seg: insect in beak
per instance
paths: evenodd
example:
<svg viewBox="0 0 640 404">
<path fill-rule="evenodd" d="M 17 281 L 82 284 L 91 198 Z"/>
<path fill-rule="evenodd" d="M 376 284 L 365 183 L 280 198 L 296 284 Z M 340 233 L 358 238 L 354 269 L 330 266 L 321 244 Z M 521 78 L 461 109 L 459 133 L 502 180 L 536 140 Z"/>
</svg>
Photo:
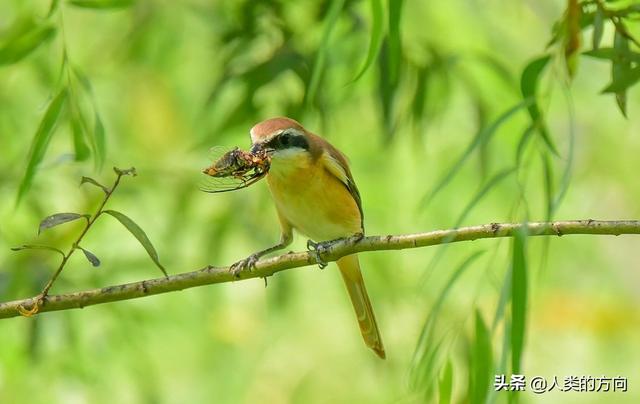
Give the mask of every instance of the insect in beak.
<svg viewBox="0 0 640 404">
<path fill-rule="evenodd" d="M 274 149 L 267 149 L 258 144 L 256 148 L 252 147 L 250 152 L 243 151 L 237 148 L 230 150 L 226 150 L 223 148 L 214 148 L 217 155 L 212 165 L 202 170 L 202 172 L 207 175 L 207 179 L 200 187 L 201 190 L 212 193 L 227 192 L 247 187 L 265 177 L 270 167 L 270 152 Z"/>
</svg>

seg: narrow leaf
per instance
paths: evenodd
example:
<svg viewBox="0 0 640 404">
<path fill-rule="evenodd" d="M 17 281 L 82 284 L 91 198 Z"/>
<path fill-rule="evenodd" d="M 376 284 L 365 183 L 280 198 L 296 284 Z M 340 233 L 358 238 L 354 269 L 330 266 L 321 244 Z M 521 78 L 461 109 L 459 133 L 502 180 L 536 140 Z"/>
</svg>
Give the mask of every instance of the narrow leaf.
<svg viewBox="0 0 640 404">
<path fill-rule="evenodd" d="M 493 320 L 491 329 L 494 333 L 501 319 L 503 319 L 507 305 L 510 304 L 512 292 L 511 294 L 512 278 L 512 271 L 508 270 L 505 274 L 501 290 Z"/>
<path fill-rule="evenodd" d="M 390 82 L 397 83 L 402 59 L 402 39 L 400 34 L 402 10 L 404 0 L 388 0 L 388 7 L 389 13 L 388 18 L 389 32 L 388 37 L 389 59 L 389 64 Z"/>
<path fill-rule="evenodd" d="M 565 92 L 568 103 L 568 113 L 567 113 L 569 125 L 569 145 L 565 164 L 559 186 L 557 191 L 556 191 L 552 206 L 552 214 L 557 209 L 567 192 L 571 181 L 574 156 L 575 152 L 576 134 L 575 108 L 569 93 Z"/>
<path fill-rule="evenodd" d="M 316 94 L 320 85 L 321 78 L 324 71 L 326 60 L 326 55 L 329 50 L 329 40 L 346 0 L 333 0 L 328 11 L 324 25 L 322 36 L 313 67 L 311 77 L 308 83 L 306 92 L 305 93 L 305 103 L 309 104 L 315 100 Z"/>
<path fill-rule="evenodd" d="M 424 323 L 418 342 L 413 355 L 411 373 L 412 383 L 415 385 L 419 383 L 430 384 L 430 380 L 434 372 L 430 369 L 431 365 L 431 357 L 436 354 L 433 351 L 438 343 L 435 340 L 434 326 L 440 313 L 441 308 L 449 293 L 457 281 L 470 265 L 485 252 L 478 250 L 467 257 L 454 271 L 443 289 L 438 296 Z"/>
<path fill-rule="evenodd" d="M 592 50 L 588 51 L 582 53 L 582 55 L 592 57 L 598 59 L 611 61 L 616 62 L 631 62 L 640 63 L 640 53 L 633 52 L 632 50 L 625 51 L 624 49 L 617 49 L 609 47 L 603 47 L 596 50 Z"/>
<path fill-rule="evenodd" d="M 442 373 L 439 384 L 439 404 L 450 404 L 452 395 L 453 385 L 453 368 L 451 362 L 451 360 L 447 360 Z"/>
<path fill-rule="evenodd" d="M 55 12 L 58 8 L 60 0 L 52 0 L 50 5 L 49 10 L 47 14 L 47 18 L 50 18 Z"/>
<path fill-rule="evenodd" d="M 137 176 L 137 172 L 134 166 L 127 169 L 121 169 L 117 167 L 113 167 L 114 172 L 118 175 L 121 176 L 125 176 L 125 175 L 134 177 Z"/>
<path fill-rule="evenodd" d="M 0 66 L 3 65 L 16 63 L 26 57 L 40 45 L 52 38 L 56 34 L 56 29 L 50 25 L 46 24 L 32 27 L 28 30 L 19 34 L 13 35 L 0 45 Z"/>
<path fill-rule="evenodd" d="M 82 218 L 87 218 L 91 217 L 87 214 L 69 213 L 58 213 L 49 216 L 42 220 L 39 226 L 38 233 L 39 235 L 43 230 L 54 227 L 61 224 L 76 220 Z"/>
<path fill-rule="evenodd" d="M 455 223 L 455 227 L 462 225 L 464 221 L 472 210 L 486 195 L 490 191 L 496 186 L 504 179 L 508 177 L 516 171 L 516 166 L 512 168 L 507 168 L 502 170 L 497 173 L 488 181 L 482 186 L 465 207 L 462 211 Z"/>
<path fill-rule="evenodd" d="M 96 149 L 96 167 L 100 170 L 102 167 L 105 159 L 106 153 L 106 148 L 105 133 L 104 126 L 99 115 L 96 110 L 94 118 L 94 131 L 93 133 L 95 141 Z"/>
<path fill-rule="evenodd" d="M 76 248 L 81 249 L 87 259 L 94 267 L 98 267 L 101 263 L 99 259 L 91 252 L 87 250 L 82 247 L 79 246 Z"/>
<path fill-rule="evenodd" d="M 475 311 L 475 339 L 472 347 L 471 360 L 472 364 L 470 380 L 470 397 L 472 403 L 484 403 L 488 394 L 491 381 L 491 375 L 493 368 L 493 357 L 490 333 L 479 311 Z"/>
<path fill-rule="evenodd" d="M 488 126 L 481 129 L 476 135 L 459 158 L 453 164 L 428 194 L 423 197 L 420 205 L 426 205 L 451 181 L 460 170 L 472 153 L 476 149 L 483 144 L 489 142 L 497 130 L 516 113 L 522 109 L 531 105 L 532 99 L 526 99 L 501 115 Z"/>
<path fill-rule="evenodd" d="M 61 250 L 54 247 L 42 245 L 21 245 L 23 246 L 16 247 L 12 247 L 11 250 L 14 251 L 30 250 L 33 249 L 46 250 L 56 252 L 60 254 L 65 258 L 65 254 Z"/>
<path fill-rule="evenodd" d="M 145 249 L 150 257 L 153 261 L 167 278 L 168 275 L 165 269 L 159 261 L 158 255 L 154 247 L 144 231 L 132 220 L 125 215 L 117 211 L 111 210 L 105 210 L 102 212 L 109 214 L 115 218 L 128 229 L 130 233 L 133 234 Z"/>
<path fill-rule="evenodd" d="M 85 183 L 89 183 L 94 185 L 102 189 L 105 193 L 106 194 L 108 194 L 110 191 L 107 187 L 101 184 L 92 178 L 84 176 L 81 179 L 80 185 L 84 184 Z"/>
<path fill-rule="evenodd" d="M 513 241 L 512 264 L 512 285 L 511 289 L 512 293 L 511 299 L 512 319 L 511 339 L 512 361 L 512 373 L 517 374 L 521 373 L 521 360 L 524 347 L 524 342 L 526 325 L 527 301 L 527 277 L 526 246 L 526 234 L 520 231 L 515 234 Z"/>
<path fill-rule="evenodd" d="M 613 82 L 608 85 L 602 92 L 605 93 L 618 93 L 622 94 L 630 87 L 637 83 L 640 79 L 640 65 L 635 67 L 627 70 L 627 69 L 622 70 Z"/>
<path fill-rule="evenodd" d="M 546 220 L 551 220 L 553 213 L 553 204 L 554 186 L 554 182 L 553 167 L 551 162 L 547 153 L 541 153 L 541 156 L 543 172 L 545 189 L 545 196 Z"/>
<path fill-rule="evenodd" d="M 521 76 L 520 83 L 521 92 L 524 99 L 530 99 L 535 100 L 527 107 L 533 124 L 546 144 L 554 154 L 558 155 L 557 149 L 552 141 L 543 118 L 535 97 L 540 77 L 545 68 L 550 60 L 550 55 L 545 55 L 529 63 L 524 69 Z"/>
<path fill-rule="evenodd" d="M 384 21 L 384 12 L 382 2 L 382 0 L 370 0 L 372 15 L 371 37 L 367 56 L 365 61 L 359 72 L 353 80 L 356 81 L 361 78 L 375 60 L 380 50 L 381 42 L 382 44 Z"/>
<path fill-rule="evenodd" d="M 582 14 L 582 7 L 578 4 L 578 0 L 568 0 L 566 23 L 567 31 L 566 33 L 564 50 L 567 69 L 570 78 L 574 77 L 577 66 L 577 55 L 579 51 L 581 43 L 581 30 L 580 21 Z"/>
<path fill-rule="evenodd" d="M 17 204 L 30 188 L 36 171 L 45 154 L 53 134 L 54 130 L 67 96 L 67 89 L 61 90 L 49 105 L 45 113 L 33 138 L 26 170 L 22 180 L 20 184 L 17 199 Z"/>
<path fill-rule="evenodd" d="M 70 101 L 71 108 L 70 121 L 72 132 L 72 137 L 75 154 L 75 161 L 85 161 L 90 155 L 90 150 L 85 141 L 85 133 L 82 126 L 82 122 L 79 116 L 82 113 L 74 99 Z"/>
<path fill-rule="evenodd" d="M 612 60 L 612 83 L 614 83 L 622 80 L 621 78 L 629 74 L 631 67 L 629 60 Z M 614 48 L 617 53 L 629 53 L 629 43 L 627 38 L 617 30 L 614 37 Z M 626 88 L 615 93 L 616 101 L 619 108 L 625 118 L 626 116 L 626 107 L 627 103 Z"/>
<path fill-rule="evenodd" d="M 112 9 L 123 8 L 128 7 L 134 4 L 134 0 L 69 0 L 69 4 L 73 5 L 77 7 L 95 9 Z"/>
<path fill-rule="evenodd" d="M 592 43 L 592 47 L 595 51 L 599 49 L 602 38 L 604 27 L 604 19 L 602 11 L 600 7 L 598 7 L 595 14 L 594 19 L 593 28 Z"/>
<path fill-rule="evenodd" d="M 417 71 L 417 82 L 415 86 L 415 91 L 411 105 L 411 111 L 413 119 L 415 123 L 421 124 L 425 117 L 425 108 L 429 93 L 429 81 L 431 78 L 431 70 L 429 66 L 421 68 Z"/>
<path fill-rule="evenodd" d="M 516 158 L 517 166 L 519 167 L 522 160 L 523 155 L 531 137 L 535 130 L 533 123 L 525 129 L 519 140 L 516 152 Z"/>
</svg>

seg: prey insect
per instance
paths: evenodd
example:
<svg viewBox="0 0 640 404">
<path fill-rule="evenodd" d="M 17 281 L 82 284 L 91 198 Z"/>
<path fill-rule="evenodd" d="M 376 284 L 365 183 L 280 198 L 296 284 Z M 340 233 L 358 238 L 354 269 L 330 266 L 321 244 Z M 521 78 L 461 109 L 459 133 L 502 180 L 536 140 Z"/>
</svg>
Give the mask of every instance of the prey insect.
<svg viewBox="0 0 640 404">
<path fill-rule="evenodd" d="M 236 147 L 230 150 L 221 147 L 217 147 L 212 149 L 213 164 L 202 171 L 208 176 L 200 186 L 200 189 L 205 192 L 214 193 L 228 192 L 247 187 L 265 177 L 270 167 L 270 155 L 268 149 L 255 153 L 241 150 Z"/>
</svg>

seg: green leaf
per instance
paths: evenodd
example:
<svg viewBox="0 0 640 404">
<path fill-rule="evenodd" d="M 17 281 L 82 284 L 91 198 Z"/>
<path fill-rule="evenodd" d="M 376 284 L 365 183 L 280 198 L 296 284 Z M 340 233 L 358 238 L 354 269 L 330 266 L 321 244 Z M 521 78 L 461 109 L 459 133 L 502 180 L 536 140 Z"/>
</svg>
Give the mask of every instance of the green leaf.
<svg viewBox="0 0 640 404">
<path fill-rule="evenodd" d="M 430 385 L 431 379 L 434 375 L 432 363 L 438 345 L 434 331 L 436 322 L 443 304 L 454 285 L 464 272 L 470 267 L 472 263 L 484 253 L 484 251 L 476 251 L 468 256 L 454 271 L 443 289 L 438 296 L 424 324 L 413 355 L 411 373 L 411 379 L 414 386 L 421 385 Z"/>
<path fill-rule="evenodd" d="M 94 117 L 94 129 L 93 133 L 95 141 L 96 149 L 96 166 L 99 170 L 103 166 L 106 155 L 106 146 L 105 133 L 104 126 L 100 117 L 100 116 L 96 110 Z"/>
<path fill-rule="evenodd" d="M 130 6 L 134 4 L 134 0 L 69 0 L 68 3 L 77 7 L 95 9 L 112 9 L 125 8 Z"/>
<path fill-rule="evenodd" d="M 93 130 L 91 131 L 90 144 L 95 156 L 95 166 L 98 170 L 102 169 L 106 155 L 106 141 L 104 125 L 98 111 L 98 107 L 91 83 L 89 79 L 81 70 L 73 66 L 72 71 L 80 83 L 82 88 L 89 98 L 90 98 L 94 114 L 94 119 Z M 81 114 L 80 119 L 88 133 L 90 130 L 84 118 Z"/>
<path fill-rule="evenodd" d="M 45 218 L 41 221 L 39 225 L 38 234 L 40 234 L 43 230 L 54 227 L 61 224 L 76 220 L 82 218 L 87 218 L 91 217 L 87 214 L 69 213 L 58 213 L 49 216 Z"/>
<path fill-rule="evenodd" d="M 623 49 L 617 49 L 609 47 L 603 47 L 596 50 L 592 50 L 582 53 L 582 55 L 592 57 L 598 59 L 606 60 L 616 62 L 631 62 L 640 63 L 640 54 L 630 50 L 626 51 Z"/>
<path fill-rule="evenodd" d="M 439 404 L 450 404 L 452 395 L 453 385 L 453 370 L 451 360 L 447 360 L 442 373 L 439 384 Z"/>
<path fill-rule="evenodd" d="M 524 108 L 529 106 L 533 101 L 530 99 L 526 99 L 501 115 L 488 126 L 481 129 L 476 135 L 459 158 L 454 163 L 447 171 L 447 173 L 439 180 L 431 191 L 423 197 L 420 205 L 426 205 L 431 202 L 436 195 L 451 181 L 460 170 L 472 153 L 476 149 L 483 144 L 488 143 L 497 130 L 517 112 Z"/>
<path fill-rule="evenodd" d="M 484 197 L 491 190 L 496 186 L 504 179 L 508 177 L 516 171 L 516 166 L 512 168 L 507 168 L 500 171 L 496 174 L 488 181 L 482 186 L 465 207 L 462 211 L 455 223 L 454 227 L 458 227 L 463 224 L 464 221 L 472 210 Z"/>
<path fill-rule="evenodd" d="M 507 306 L 510 302 L 511 298 L 512 275 L 512 271 L 505 271 L 505 274 L 499 298 L 491 328 L 494 333 L 500 321 L 503 317 Z"/>
<path fill-rule="evenodd" d="M 402 39 L 400 31 L 401 26 L 400 22 L 402 14 L 402 8 L 405 0 L 388 0 L 388 8 L 389 12 L 388 19 L 389 31 L 388 38 L 389 60 L 389 68 L 390 82 L 397 83 L 399 74 L 400 67 L 402 60 Z"/>
<path fill-rule="evenodd" d="M 117 167 L 113 167 L 114 172 L 118 175 L 121 176 L 130 176 L 134 177 L 137 176 L 137 172 L 134 166 L 127 169 L 121 169 Z"/>
<path fill-rule="evenodd" d="M 417 70 L 417 82 L 415 86 L 415 91 L 411 105 L 411 112 L 414 122 L 421 124 L 425 116 L 425 109 L 427 98 L 429 94 L 429 82 L 431 78 L 431 71 L 430 66 L 426 66 Z"/>
<path fill-rule="evenodd" d="M 519 374 L 521 371 L 521 361 L 524 344 L 526 325 L 527 301 L 527 272 L 526 249 L 526 233 L 522 231 L 517 231 L 513 239 L 512 264 L 511 306 L 512 312 L 511 347 L 512 355 L 512 373 Z"/>
<path fill-rule="evenodd" d="M 617 93 L 623 94 L 630 87 L 637 83 L 640 79 L 640 66 L 637 66 L 630 69 L 625 69 L 621 70 L 612 83 L 611 83 L 601 92 L 606 93 Z"/>
<path fill-rule="evenodd" d="M 566 194 L 569 187 L 572 175 L 572 170 L 575 151 L 576 128 L 575 127 L 575 111 L 570 95 L 568 98 L 568 106 L 569 138 L 569 145 L 565 165 L 558 190 L 554 198 L 551 213 L 555 212 Z"/>
<path fill-rule="evenodd" d="M 544 178 L 545 192 L 546 214 L 546 220 L 551 220 L 553 213 L 554 178 L 553 171 L 553 167 L 551 162 L 547 153 L 541 153 L 542 166 L 543 170 Z"/>
<path fill-rule="evenodd" d="M 98 267 L 101 264 L 99 259 L 91 252 L 83 248 L 84 247 L 77 246 L 77 248 L 81 250 L 84 254 L 86 258 L 94 267 Z"/>
<path fill-rule="evenodd" d="M 581 21 L 583 18 L 582 7 L 579 5 L 578 0 L 567 0 L 566 21 L 566 27 L 567 29 L 564 44 L 564 53 L 567 70 L 570 79 L 572 79 L 577 69 L 577 64 L 578 60 L 577 56 L 581 45 Z M 593 21 L 593 17 L 591 17 L 591 21 Z"/>
<path fill-rule="evenodd" d="M 83 89 L 91 98 L 93 101 L 94 97 L 93 92 L 93 88 L 89 79 L 77 66 L 72 66 L 72 73 L 73 71 L 75 77 L 77 78 Z"/>
<path fill-rule="evenodd" d="M 24 31 L 21 30 L 8 36 L 4 42 L 0 46 L 0 66 L 15 63 L 26 57 L 40 45 L 53 37 L 57 30 L 51 25 L 45 24 L 33 26 L 27 22 L 24 26 Z"/>
<path fill-rule="evenodd" d="M 130 233 L 133 234 L 145 249 L 150 257 L 153 261 L 163 273 L 167 277 L 169 277 L 165 269 L 161 264 L 157 253 L 154 247 L 144 231 L 132 220 L 127 216 L 117 211 L 111 210 L 104 210 L 103 213 L 109 214 L 115 218 L 128 229 Z"/>
<path fill-rule="evenodd" d="M 54 132 L 54 128 L 58 120 L 67 97 L 67 89 L 64 87 L 50 103 L 41 121 L 33 139 L 25 172 L 19 187 L 16 203 L 19 203 L 22 198 L 30 188 L 37 168 L 43 159 L 51 139 Z"/>
<path fill-rule="evenodd" d="M 468 215 L 480 202 L 489 192 L 492 189 L 504 179 L 508 177 L 516 171 L 516 167 L 505 169 L 497 173 L 478 190 L 463 209 L 455 222 L 454 227 L 459 227 L 464 222 Z M 445 254 L 449 245 L 448 243 L 455 238 L 455 234 L 453 234 L 443 240 L 443 244 L 437 251 L 429 263 L 421 279 L 421 284 L 425 284 L 428 278 L 429 274 L 433 273 L 439 262 Z"/>
<path fill-rule="evenodd" d="M 603 33 L 604 19 L 603 13 L 602 12 L 602 8 L 598 7 L 595 14 L 594 18 L 593 29 L 592 42 L 592 46 L 594 50 L 598 50 L 600 45 Z"/>
<path fill-rule="evenodd" d="M 491 383 L 491 374 L 493 370 L 493 357 L 490 333 L 479 311 L 475 311 L 475 339 L 472 348 L 471 356 L 470 383 L 469 394 L 471 403 L 484 403 L 489 392 L 489 388 Z"/>
<path fill-rule="evenodd" d="M 367 56 L 365 61 L 359 72 L 353 80 L 356 81 L 361 78 L 375 60 L 379 52 L 383 37 L 384 19 L 384 12 L 382 2 L 382 0 L 370 0 L 372 15 L 371 39 L 370 40 Z"/>
<path fill-rule="evenodd" d="M 545 68 L 550 60 L 550 55 L 545 55 L 530 62 L 524 69 L 521 76 L 520 85 L 522 95 L 524 99 L 532 99 L 533 101 L 528 107 L 528 111 L 534 126 L 546 144 L 553 153 L 558 155 L 557 149 L 552 140 L 548 132 L 547 128 L 536 100 L 536 93 L 540 77 Z"/>
<path fill-rule="evenodd" d="M 533 123 L 524 130 L 520 138 L 516 151 L 516 166 L 520 166 L 524 152 L 535 130 Z"/>
<path fill-rule="evenodd" d="M 614 61 L 612 63 L 612 84 L 621 81 L 629 81 L 622 78 L 628 76 L 631 69 L 631 63 L 627 60 Z M 614 48 L 616 52 L 625 54 L 629 52 L 629 42 L 627 38 L 617 30 L 614 37 Z M 623 88 L 622 90 L 615 92 L 616 101 L 619 108 L 625 118 L 626 116 L 626 107 L 627 103 L 626 88 Z"/>
<path fill-rule="evenodd" d="M 28 245 L 27 244 L 17 247 L 12 247 L 11 250 L 14 251 L 18 251 L 35 249 L 52 251 L 61 254 L 64 259 L 65 255 L 61 250 L 54 247 L 42 245 Z"/>
<path fill-rule="evenodd" d="M 55 12 L 58 9 L 60 0 L 52 0 L 50 4 L 49 10 L 47 14 L 47 18 L 50 18 Z"/>
<path fill-rule="evenodd" d="M 333 0 L 328 11 L 324 26 L 321 40 L 312 70 L 312 74 L 307 86 L 307 89 L 305 93 L 305 103 L 308 104 L 314 101 L 319 87 L 322 75 L 324 71 L 326 60 L 326 55 L 329 50 L 329 42 L 331 34 L 338 20 L 345 2 L 345 0 Z"/>
<path fill-rule="evenodd" d="M 72 131 L 72 137 L 75 154 L 75 161 L 85 161 L 90 155 L 90 150 L 85 141 L 85 133 L 83 129 L 82 120 L 78 115 L 82 113 L 78 107 L 76 102 L 72 99 L 71 106 L 70 122 Z"/>
<path fill-rule="evenodd" d="M 107 187 L 101 184 L 94 179 L 89 177 L 83 176 L 81 179 L 80 185 L 87 183 L 93 184 L 94 185 L 102 189 L 107 195 L 110 191 Z"/>
</svg>

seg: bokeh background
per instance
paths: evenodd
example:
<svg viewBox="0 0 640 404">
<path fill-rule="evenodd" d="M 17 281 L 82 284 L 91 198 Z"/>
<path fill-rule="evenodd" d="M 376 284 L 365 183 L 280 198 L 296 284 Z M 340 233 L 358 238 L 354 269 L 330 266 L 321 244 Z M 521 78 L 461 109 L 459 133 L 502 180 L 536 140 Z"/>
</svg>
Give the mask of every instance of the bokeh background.
<svg viewBox="0 0 640 404">
<path fill-rule="evenodd" d="M 347 153 L 362 194 L 367 234 L 396 234 L 495 222 L 556 219 L 639 219 L 640 93 L 631 86 L 627 92 L 625 119 L 613 94 L 600 94 L 612 79 L 611 60 L 576 55 L 592 49 L 596 2 L 581 2 L 580 30 L 571 29 L 577 2 L 553 0 L 353 1 L 211 1 L 111 0 L 41 1 L 3 0 L 0 9 L 0 301 L 36 295 L 56 267 L 59 256 L 42 251 L 10 252 L 12 246 L 37 242 L 67 249 L 82 227 L 73 222 L 36 236 L 39 220 L 53 212 L 93 212 L 102 198 L 100 189 L 78 185 L 81 175 L 91 176 L 108 185 L 115 179 L 111 167 L 136 166 L 139 176 L 125 179 L 108 206 L 126 213 L 145 230 L 170 273 L 189 272 L 207 264 L 227 265 L 275 242 L 280 233 L 265 183 L 230 194 L 206 194 L 197 189 L 212 146 L 249 146 L 249 127 L 271 116 L 290 115 Z M 270 278 L 266 289 L 261 279 L 202 287 L 148 298 L 0 321 L 0 403 L 244 403 L 380 403 L 447 402 L 447 390 L 452 389 L 452 402 L 507 402 L 508 394 L 491 392 L 494 374 L 558 377 L 589 375 L 628 378 L 627 393 L 518 393 L 521 402 L 639 402 L 640 390 L 640 250 L 636 236 L 571 236 L 526 239 L 526 295 L 526 306 L 515 307 L 510 296 L 513 242 L 495 239 L 412 250 L 361 254 L 361 262 L 389 358 L 382 362 L 364 346 L 336 267 L 291 269 Z M 62 293 L 157 277 L 159 273 L 137 241 L 117 222 L 103 216 L 82 243 L 103 261 L 97 269 L 76 253 L 51 292 Z M 64 88 L 67 96 L 41 160 L 35 162 L 31 144 L 52 100 Z M 515 311 L 526 313 L 521 369 L 512 371 L 511 325 Z M 522 87 L 537 87 L 535 102 L 545 119 L 532 123 Z M 538 76 L 522 75 L 528 63 L 548 53 L 551 57 Z M 600 46 L 611 48 L 616 39 L 613 24 L 604 19 Z M 637 11 L 628 13 L 628 32 L 638 37 Z M 638 7 L 634 1 L 607 2 L 607 8 Z M 537 130 L 544 125 L 557 152 L 553 152 Z M 306 239 L 298 235 L 293 250 L 304 250 Z M 581 38 L 579 51 L 568 46 Z M 639 50 L 629 39 L 630 53 Z"/>
</svg>

